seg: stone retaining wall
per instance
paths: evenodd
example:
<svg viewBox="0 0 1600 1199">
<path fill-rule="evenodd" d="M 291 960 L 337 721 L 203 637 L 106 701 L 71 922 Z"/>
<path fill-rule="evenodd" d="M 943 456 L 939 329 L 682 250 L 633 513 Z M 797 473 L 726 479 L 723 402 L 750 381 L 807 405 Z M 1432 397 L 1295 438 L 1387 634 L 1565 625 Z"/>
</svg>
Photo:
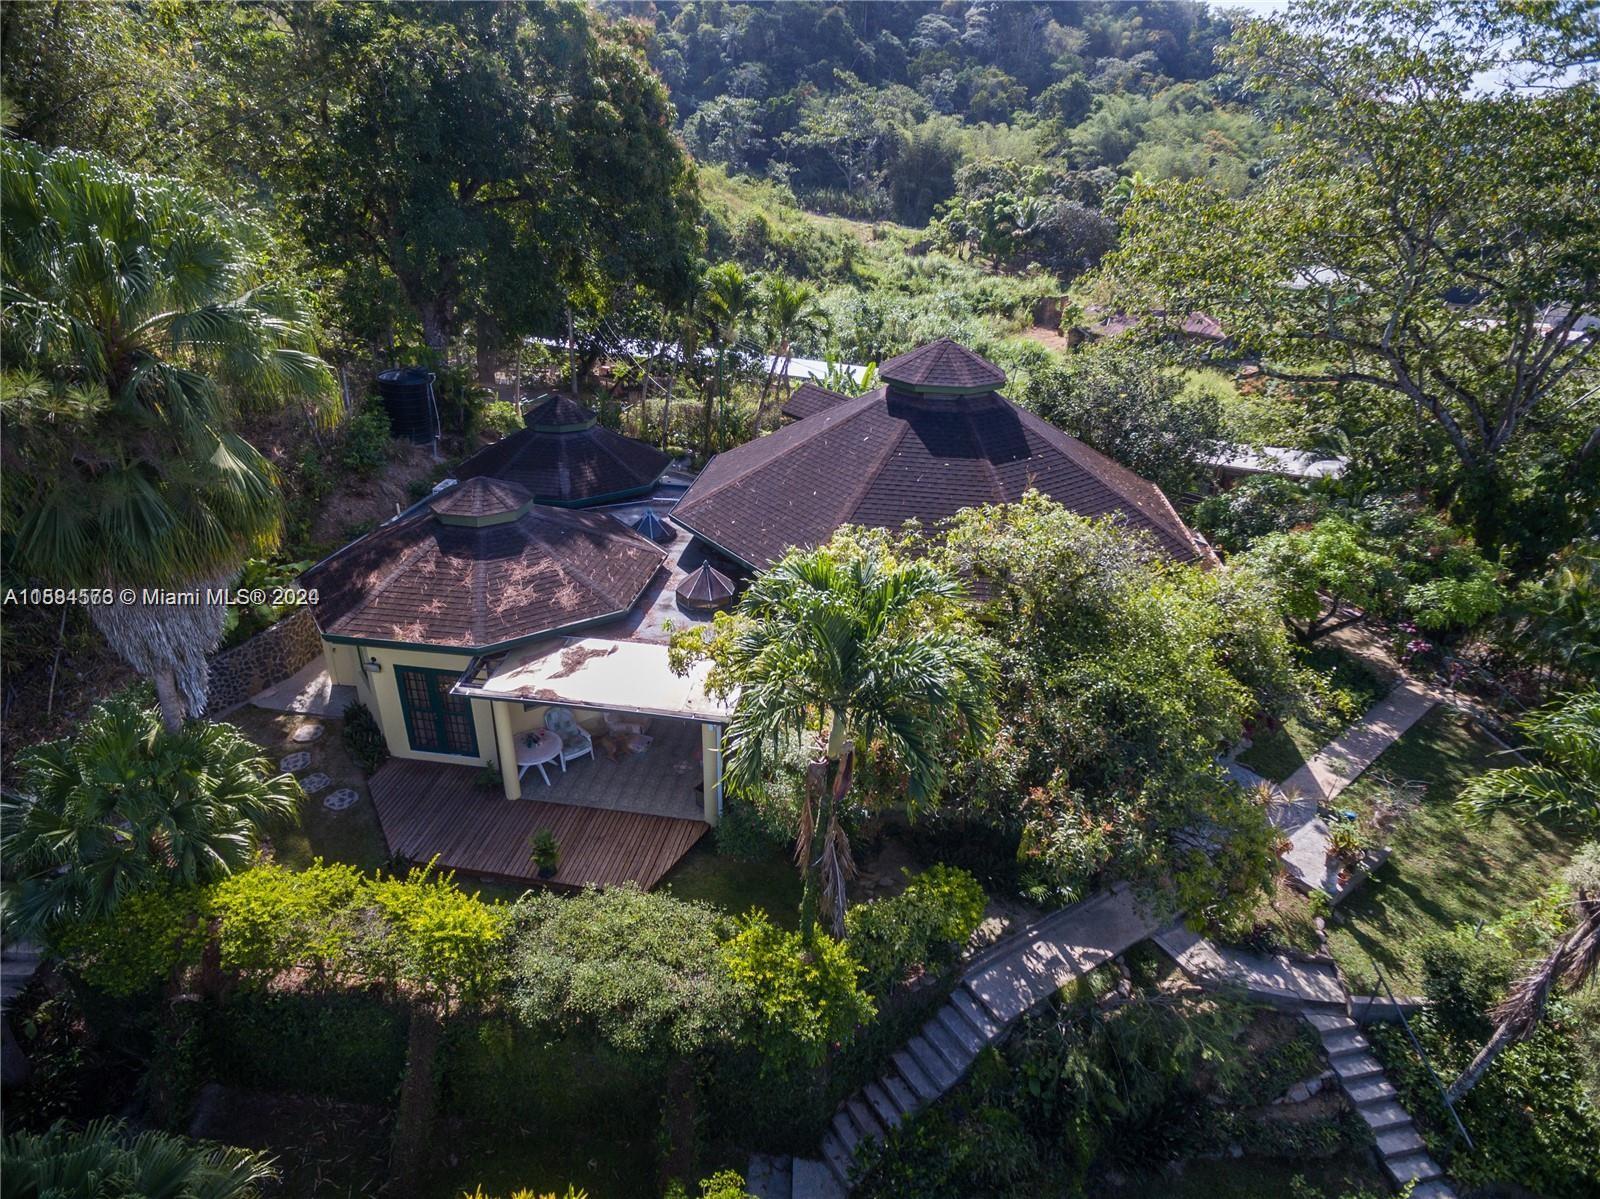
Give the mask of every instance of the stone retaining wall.
<svg viewBox="0 0 1600 1199">
<path fill-rule="evenodd" d="M 290 677 L 321 653 L 321 640 L 308 608 L 303 606 L 242 644 L 217 654 L 209 660 L 208 713 L 221 715 L 243 704 L 257 693 Z"/>
</svg>

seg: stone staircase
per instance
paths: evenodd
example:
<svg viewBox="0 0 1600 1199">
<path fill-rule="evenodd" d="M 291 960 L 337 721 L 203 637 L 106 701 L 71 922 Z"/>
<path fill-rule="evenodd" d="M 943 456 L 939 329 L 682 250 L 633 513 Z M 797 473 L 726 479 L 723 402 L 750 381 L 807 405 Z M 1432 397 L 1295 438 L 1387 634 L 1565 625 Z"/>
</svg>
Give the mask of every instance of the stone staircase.
<svg viewBox="0 0 1600 1199">
<path fill-rule="evenodd" d="M 1454 1193 L 1437 1163 L 1432 1159 L 1413 1120 L 1398 1101 L 1397 1094 L 1350 1012 L 1350 996 L 1336 967 L 1329 964 L 1301 962 L 1279 955 L 1255 954 L 1217 946 L 1180 925 L 1161 930 L 1153 939 L 1192 980 L 1209 987 L 1242 991 L 1254 1000 L 1303 1015 L 1316 1032 L 1342 1089 L 1354 1110 L 1371 1129 L 1382 1165 L 1397 1187 L 1416 1183 L 1411 1199 L 1454 1199 Z"/>
<path fill-rule="evenodd" d="M 1455 1199 L 1455 1195 L 1442 1170 L 1428 1152 L 1421 1135 L 1408 1112 L 1399 1104 L 1396 1093 L 1356 1022 L 1346 1014 L 1331 1012 L 1307 1012 L 1305 1017 L 1317 1033 L 1346 1097 L 1373 1133 L 1384 1170 L 1398 1187 L 1415 1182 L 1412 1199 Z"/>
<path fill-rule="evenodd" d="M 1139 910 L 1130 891 L 1122 885 L 1044 917 L 974 957 L 948 1000 L 892 1058 L 887 1072 L 842 1103 L 823 1138 L 820 1159 L 754 1157 L 748 1173 L 748 1190 L 760 1199 L 841 1199 L 849 1194 L 849 1180 L 856 1150 L 862 1143 L 883 1138 L 890 1129 L 947 1093 L 964 1075 L 982 1049 L 1003 1039 L 1020 1016 L 1047 999 L 1065 984 L 1104 963 L 1150 935 L 1157 925 Z"/>
</svg>

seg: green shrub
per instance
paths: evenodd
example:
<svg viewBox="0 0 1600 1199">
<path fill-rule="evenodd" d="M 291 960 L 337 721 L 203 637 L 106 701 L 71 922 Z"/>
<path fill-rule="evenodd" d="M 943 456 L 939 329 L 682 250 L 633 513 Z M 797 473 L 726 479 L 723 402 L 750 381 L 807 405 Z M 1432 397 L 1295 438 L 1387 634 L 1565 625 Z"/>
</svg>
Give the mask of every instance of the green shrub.
<svg viewBox="0 0 1600 1199">
<path fill-rule="evenodd" d="M 346 423 L 341 433 L 335 456 L 341 467 L 360 478 L 367 478 L 375 475 L 388 463 L 392 437 L 390 419 L 380 404 L 370 403 L 364 407 Z"/>
<path fill-rule="evenodd" d="M 524 427 L 522 416 L 516 405 L 507 401 L 496 400 L 485 404 L 478 418 L 478 429 L 502 438 Z"/>
<path fill-rule="evenodd" d="M 731 798 L 726 804 L 722 819 L 715 829 L 716 847 L 720 854 L 746 861 L 765 861 L 783 848 L 789 839 L 786 829 L 762 805 L 743 799 Z"/>
<path fill-rule="evenodd" d="M 846 918 L 851 950 L 863 965 L 863 981 L 869 993 L 887 995 L 915 967 L 935 969 L 949 964 L 982 920 L 987 898 L 974 878 L 964 870 L 937 865 L 911 880 L 903 894 L 864 903 L 849 910 Z"/>
<path fill-rule="evenodd" d="M 386 740 L 381 728 L 370 710 L 361 701 L 354 701 L 346 707 L 343 717 L 342 736 L 346 747 L 369 777 L 390 757 Z"/>
<path fill-rule="evenodd" d="M 151 992 L 181 967 L 196 964 L 207 935 L 203 893 L 200 889 L 165 886 L 130 895 L 105 919 L 65 926 L 54 938 L 54 946 L 89 985 L 119 999 Z"/>
<path fill-rule="evenodd" d="M 1302 484 L 1269 475 L 1247 477 L 1233 487 L 1203 499 L 1191 511 L 1191 524 L 1229 554 L 1246 550 L 1260 537 L 1285 531 L 1316 519 L 1325 503 Z"/>
<path fill-rule="evenodd" d="M 748 999 L 751 1019 L 748 1034 L 770 1064 L 784 1069 L 822 1062 L 829 1044 L 846 1040 L 857 1026 L 872 1019 L 876 1011 L 871 999 L 856 986 L 860 967 L 843 943 L 817 932 L 808 943 L 799 933 L 777 929 L 763 913 L 753 911 L 742 919 L 739 930 L 722 948 L 722 961 L 729 977 Z"/>
<path fill-rule="evenodd" d="M 212 910 L 220 919 L 221 965 L 263 984 L 291 967 L 307 967 L 317 979 L 344 969 L 365 923 L 356 906 L 366 884 L 356 868 L 340 864 L 325 865 L 318 858 L 307 871 L 293 871 L 272 865 L 264 865 L 228 878 L 214 887 L 210 899 Z"/>
<path fill-rule="evenodd" d="M 1493 1027 L 1488 1013 L 1505 991 L 1517 966 L 1515 954 L 1503 938 L 1463 927 L 1430 938 L 1421 948 L 1424 995 L 1431 1001 L 1431 1018 L 1450 1034 L 1473 1042 L 1487 1039 Z"/>
</svg>

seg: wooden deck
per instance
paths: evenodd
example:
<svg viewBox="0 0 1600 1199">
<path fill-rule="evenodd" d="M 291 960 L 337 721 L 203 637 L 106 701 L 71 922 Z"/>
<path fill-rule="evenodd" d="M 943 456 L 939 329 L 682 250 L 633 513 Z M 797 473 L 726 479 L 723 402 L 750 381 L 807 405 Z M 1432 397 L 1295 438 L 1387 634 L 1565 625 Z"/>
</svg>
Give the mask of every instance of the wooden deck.
<svg viewBox="0 0 1600 1199">
<path fill-rule="evenodd" d="M 369 790 L 391 853 L 419 863 L 436 858 L 441 867 L 495 879 L 572 888 L 590 885 L 609 886 L 631 881 L 648 890 L 689 851 L 709 827 L 704 821 L 541 801 L 511 801 L 476 786 L 477 768 L 392 759 L 370 777 Z M 541 829 L 551 829 L 560 850 L 559 869 L 552 879 L 540 880 L 529 858 L 529 836 Z"/>
</svg>

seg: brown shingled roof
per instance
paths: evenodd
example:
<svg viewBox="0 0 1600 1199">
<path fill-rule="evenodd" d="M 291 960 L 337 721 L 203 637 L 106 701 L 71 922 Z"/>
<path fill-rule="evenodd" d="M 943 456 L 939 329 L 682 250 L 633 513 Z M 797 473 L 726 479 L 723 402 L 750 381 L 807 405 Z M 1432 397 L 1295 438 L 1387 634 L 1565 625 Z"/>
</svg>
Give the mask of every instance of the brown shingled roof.
<svg viewBox="0 0 1600 1199">
<path fill-rule="evenodd" d="M 456 471 L 458 479 L 487 476 L 516 482 L 527 488 L 538 503 L 576 508 L 641 494 L 654 486 L 671 461 L 670 456 L 645 443 L 624 436 L 597 424 L 592 413 L 571 397 L 552 395 L 537 403 L 526 416 L 527 426 L 470 456 Z"/>
<path fill-rule="evenodd" d="M 796 388 L 780 409 L 782 414 L 790 419 L 799 420 L 815 415 L 851 398 L 843 393 L 824 388 L 808 380 Z"/>
<path fill-rule="evenodd" d="M 914 392 L 931 391 L 986 392 L 1004 385 L 1006 378 L 1004 371 L 984 358 L 949 338 L 941 338 L 885 361 L 878 369 L 878 376 L 887 382 Z"/>
<path fill-rule="evenodd" d="M 765 568 L 792 546 L 820 545 L 845 523 L 896 529 L 912 517 L 931 527 L 966 507 L 1017 500 L 1032 487 L 1085 516 L 1113 515 L 1130 528 L 1146 532 L 1161 551 L 1179 562 L 1210 556 L 1181 520 L 1159 488 L 999 395 L 917 396 L 882 387 L 715 457 L 672 511 L 675 520 L 699 537 L 754 568 Z"/>
<path fill-rule="evenodd" d="M 532 505 L 514 520 L 467 525 L 436 514 L 467 489 L 484 496 L 496 489 L 473 482 L 459 485 L 427 507 L 375 530 L 304 573 L 301 582 L 321 593 L 312 617 L 325 635 L 364 640 L 454 647 L 474 651 L 569 628 L 628 611 L 650 583 L 665 558 L 662 550 L 606 514 Z"/>
</svg>

